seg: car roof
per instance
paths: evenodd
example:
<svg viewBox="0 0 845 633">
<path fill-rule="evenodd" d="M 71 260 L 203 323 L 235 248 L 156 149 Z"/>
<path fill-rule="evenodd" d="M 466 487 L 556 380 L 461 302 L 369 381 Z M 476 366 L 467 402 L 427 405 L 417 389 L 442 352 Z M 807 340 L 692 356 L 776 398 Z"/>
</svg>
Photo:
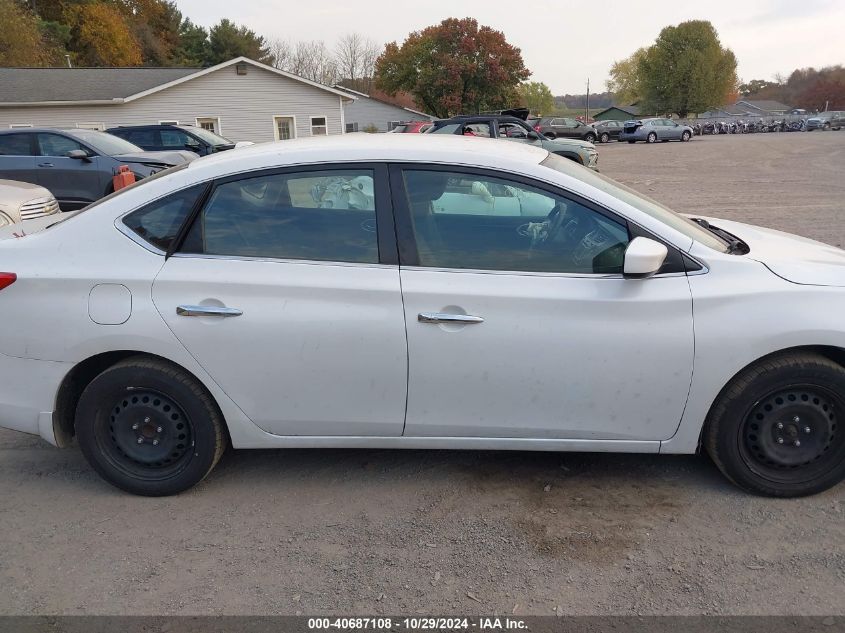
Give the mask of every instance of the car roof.
<svg viewBox="0 0 845 633">
<path fill-rule="evenodd" d="M 500 140 L 449 135 L 381 134 L 352 133 L 261 143 L 228 152 L 217 153 L 192 161 L 185 171 L 195 174 L 197 178 L 204 177 L 199 172 L 207 172 L 207 177 L 260 169 L 322 163 L 405 161 L 412 162 L 459 164 L 505 170 L 527 164 L 537 165 L 549 155 L 549 151 L 531 145 Z M 478 143 L 484 143 L 481 152 Z"/>
<path fill-rule="evenodd" d="M 519 118 L 511 115 L 500 115 L 491 114 L 487 115 L 459 115 L 446 119 L 440 119 L 433 122 L 438 124 L 459 123 L 463 123 L 476 121 L 481 122 L 493 121 L 506 122 L 514 122 L 525 123 L 525 120 Z"/>
<path fill-rule="evenodd" d="M 114 130 L 125 129 L 129 130 L 136 129 L 156 129 L 163 128 L 192 129 L 196 129 L 197 126 L 186 124 L 144 124 L 140 125 L 121 125 L 108 128 L 107 131 Z"/>
</svg>

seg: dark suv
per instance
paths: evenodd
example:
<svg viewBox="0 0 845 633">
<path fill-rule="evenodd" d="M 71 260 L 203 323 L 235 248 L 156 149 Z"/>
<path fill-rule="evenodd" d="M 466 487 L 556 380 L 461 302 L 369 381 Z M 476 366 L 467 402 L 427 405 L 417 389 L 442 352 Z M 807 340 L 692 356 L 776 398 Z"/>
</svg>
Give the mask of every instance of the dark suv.
<svg viewBox="0 0 845 633">
<path fill-rule="evenodd" d="M 597 138 L 596 130 L 591 126 L 581 122 L 574 118 L 564 117 L 551 117 L 549 118 L 542 118 L 534 125 L 534 129 L 548 138 L 552 139 L 559 138 L 574 138 L 583 140 L 589 142 L 594 142 Z"/>
<path fill-rule="evenodd" d="M 110 134 L 124 139 L 148 151 L 187 150 L 202 156 L 217 152 L 235 148 L 236 143 L 203 128 L 187 125 L 163 125 L 122 126 L 105 130 Z"/>
<path fill-rule="evenodd" d="M 0 132 L 0 178 L 33 183 L 43 186 L 54 195 L 63 211 L 81 208 L 113 191 L 113 176 L 121 165 L 129 166 L 137 181 L 169 167 L 194 160 L 198 156 L 188 151 L 147 152 L 125 140 L 102 132 L 84 129 L 23 128 Z"/>
</svg>

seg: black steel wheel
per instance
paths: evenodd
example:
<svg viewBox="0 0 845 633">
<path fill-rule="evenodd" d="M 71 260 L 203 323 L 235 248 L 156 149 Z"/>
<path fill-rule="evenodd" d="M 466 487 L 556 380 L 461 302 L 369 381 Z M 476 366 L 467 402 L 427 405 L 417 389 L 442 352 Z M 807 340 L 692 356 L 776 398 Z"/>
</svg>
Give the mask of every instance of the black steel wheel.
<svg viewBox="0 0 845 633">
<path fill-rule="evenodd" d="M 713 460 L 726 476 L 740 486 L 756 493 L 785 497 L 811 494 L 827 489 L 845 478 L 845 433 L 842 425 L 845 414 L 845 368 L 822 356 L 806 353 L 777 356 L 766 360 L 742 372 L 725 388 L 708 416 L 704 435 L 705 445 Z"/>
<path fill-rule="evenodd" d="M 107 369 L 91 381 L 81 395 L 76 411 L 76 431 L 82 451 L 90 465 L 108 482 L 126 491 L 147 496 L 158 496 L 176 494 L 198 483 L 209 473 L 221 456 L 226 445 L 222 416 L 210 395 L 198 381 L 182 369 L 162 359 L 135 356 Z"/>
</svg>

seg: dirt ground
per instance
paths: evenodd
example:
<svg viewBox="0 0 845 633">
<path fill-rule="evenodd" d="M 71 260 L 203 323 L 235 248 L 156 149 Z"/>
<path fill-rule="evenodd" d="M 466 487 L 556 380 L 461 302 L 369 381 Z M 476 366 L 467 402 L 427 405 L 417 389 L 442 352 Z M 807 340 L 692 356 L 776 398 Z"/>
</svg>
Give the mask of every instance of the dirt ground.
<svg viewBox="0 0 845 633">
<path fill-rule="evenodd" d="M 0 430 L 0 614 L 492 614 L 845 614 L 845 484 L 812 498 L 776 501 L 747 495 L 725 481 L 706 457 L 419 451 L 230 451 L 205 483 L 179 497 L 160 499 L 133 498 L 106 485 L 88 468 L 77 449 L 58 451 L 35 437 Z M 602 171 L 682 211 L 728 217 L 784 229 L 842 246 L 845 240 L 845 131 L 699 138 L 690 143 L 599 146 Z"/>
</svg>

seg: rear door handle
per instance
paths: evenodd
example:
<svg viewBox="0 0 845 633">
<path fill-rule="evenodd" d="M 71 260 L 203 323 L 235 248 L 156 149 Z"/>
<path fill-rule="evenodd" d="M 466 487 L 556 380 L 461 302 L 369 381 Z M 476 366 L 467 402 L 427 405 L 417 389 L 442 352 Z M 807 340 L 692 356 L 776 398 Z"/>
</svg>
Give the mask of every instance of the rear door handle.
<svg viewBox="0 0 845 633">
<path fill-rule="evenodd" d="M 178 316 L 195 316 L 199 317 L 208 316 L 231 317 L 239 316 L 243 314 L 242 310 L 223 306 L 184 305 L 180 305 L 175 309 Z"/>
<path fill-rule="evenodd" d="M 52 167 L 54 166 L 53 163 L 38 163 L 38 166 L 41 167 Z"/>
<path fill-rule="evenodd" d="M 485 322 L 482 317 L 464 314 L 453 314 L 434 312 L 423 312 L 418 314 L 418 321 L 422 323 L 434 323 L 432 324 L 445 323 L 479 324 Z"/>
</svg>

